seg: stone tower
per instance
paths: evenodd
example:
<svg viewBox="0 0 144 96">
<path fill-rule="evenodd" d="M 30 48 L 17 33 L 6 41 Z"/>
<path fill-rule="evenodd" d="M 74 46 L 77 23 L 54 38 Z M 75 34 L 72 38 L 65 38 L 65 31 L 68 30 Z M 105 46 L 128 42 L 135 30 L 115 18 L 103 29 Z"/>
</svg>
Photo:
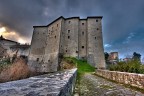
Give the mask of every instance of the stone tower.
<svg viewBox="0 0 144 96">
<path fill-rule="evenodd" d="M 88 61 L 91 65 L 96 67 L 97 68 L 105 68 L 104 51 L 103 47 L 102 30 L 102 23 L 101 25 L 102 16 L 87 17 L 86 19 L 80 19 L 79 17 L 75 17 L 65 18 L 61 16 L 46 26 L 33 26 L 34 30 L 32 39 L 31 44 L 31 48 L 29 56 L 29 63 L 28 63 L 30 67 L 37 70 L 37 71 L 44 72 L 50 72 L 57 71 L 57 70 L 59 66 L 59 55 L 61 54 L 66 57 L 75 57 L 80 59 L 84 59 Z"/>
</svg>

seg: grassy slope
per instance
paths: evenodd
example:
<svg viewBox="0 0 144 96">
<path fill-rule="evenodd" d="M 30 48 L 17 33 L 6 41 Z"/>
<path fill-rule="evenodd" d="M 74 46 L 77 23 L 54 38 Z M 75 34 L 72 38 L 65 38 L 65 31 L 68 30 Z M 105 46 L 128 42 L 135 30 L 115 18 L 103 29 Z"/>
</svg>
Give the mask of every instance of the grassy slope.
<svg viewBox="0 0 144 96">
<path fill-rule="evenodd" d="M 65 57 L 67 58 L 63 58 L 68 62 L 76 64 L 75 65 L 78 69 L 78 80 L 81 76 L 82 75 L 88 72 L 95 72 L 95 68 L 93 67 L 85 61 L 76 59 L 77 58 L 69 57 Z"/>
</svg>

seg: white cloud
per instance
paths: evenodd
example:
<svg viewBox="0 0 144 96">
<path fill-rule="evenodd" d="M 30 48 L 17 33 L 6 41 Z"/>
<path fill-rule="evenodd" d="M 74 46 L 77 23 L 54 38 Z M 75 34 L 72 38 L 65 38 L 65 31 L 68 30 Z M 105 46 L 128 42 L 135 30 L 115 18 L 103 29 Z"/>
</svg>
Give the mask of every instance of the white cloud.
<svg viewBox="0 0 144 96">
<path fill-rule="evenodd" d="M 108 44 L 104 44 L 104 47 L 107 48 L 111 47 L 113 45 Z"/>
<path fill-rule="evenodd" d="M 24 44 L 28 42 L 27 39 L 19 35 L 18 32 L 7 30 L 9 29 L 3 26 L 1 27 L 0 28 L 0 37 L 2 35 L 4 38 L 16 41 L 22 44 Z"/>
<path fill-rule="evenodd" d="M 132 31 L 123 43 L 124 44 L 131 42 L 130 41 L 135 35 Z"/>
</svg>

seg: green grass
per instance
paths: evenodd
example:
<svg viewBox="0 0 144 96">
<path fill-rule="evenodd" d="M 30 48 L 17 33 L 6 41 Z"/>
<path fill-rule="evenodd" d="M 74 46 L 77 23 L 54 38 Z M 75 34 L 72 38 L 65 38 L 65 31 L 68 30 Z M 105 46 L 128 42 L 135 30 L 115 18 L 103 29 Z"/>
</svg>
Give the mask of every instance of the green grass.
<svg viewBox="0 0 144 96">
<path fill-rule="evenodd" d="M 79 80 L 81 77 L 81 75 L 86 74 L 84 73 L 95 72 L 95 67 L 92 67 L 89 63 L 88 65 L 87 61 L 83 60 L 79 60 L 73 57 L 65 57 L 64 59 L 66 62 L 76 64 L 74 65 L 78 68 L 77 72 L 78 71 L 77 77 L 78 75 L 77 79 Z"/>
<path fill-rule="evenodd" d="M 10 61 L 7 59 L 2 59 L 4 60 L 0 60 L 0 74 L 1 72 L 4 68 L 6 68 L 10 65 L 11 65 Z"/>
</svg>

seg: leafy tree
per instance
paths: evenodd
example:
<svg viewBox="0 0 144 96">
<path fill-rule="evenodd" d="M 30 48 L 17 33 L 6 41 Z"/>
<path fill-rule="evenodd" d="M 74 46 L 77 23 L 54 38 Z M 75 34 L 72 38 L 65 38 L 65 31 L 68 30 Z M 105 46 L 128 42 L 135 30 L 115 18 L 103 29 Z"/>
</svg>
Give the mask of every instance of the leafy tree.
<svg viewBox="0 0 144 96">
<path fill-rule="evenodd" d="M 104 54 L 105 56 L 105 60 L 108 61 L 109 55 L 106 51 Z"/>
<path fill-rule="evenodd" d="M 141 54 L 134 52 L 133 55 L 133 59 L 135 60 L 139 60 L 140 62 L 141 58 Z"/>
<path fill-rule="evenodd" d="M 136 73 L 140 73 L 144 74 L 144 65 L 141 64 L 141 61 L 140 63 L 138 59 L 134 60 L 133 58 L 133 60 L 126 62 L 120 61 L 122 62 L 118 62 L 118 64 L 110 65 L 109 70 L 114 71 L 120 71 L 125 72 Z"/>
</svg>

